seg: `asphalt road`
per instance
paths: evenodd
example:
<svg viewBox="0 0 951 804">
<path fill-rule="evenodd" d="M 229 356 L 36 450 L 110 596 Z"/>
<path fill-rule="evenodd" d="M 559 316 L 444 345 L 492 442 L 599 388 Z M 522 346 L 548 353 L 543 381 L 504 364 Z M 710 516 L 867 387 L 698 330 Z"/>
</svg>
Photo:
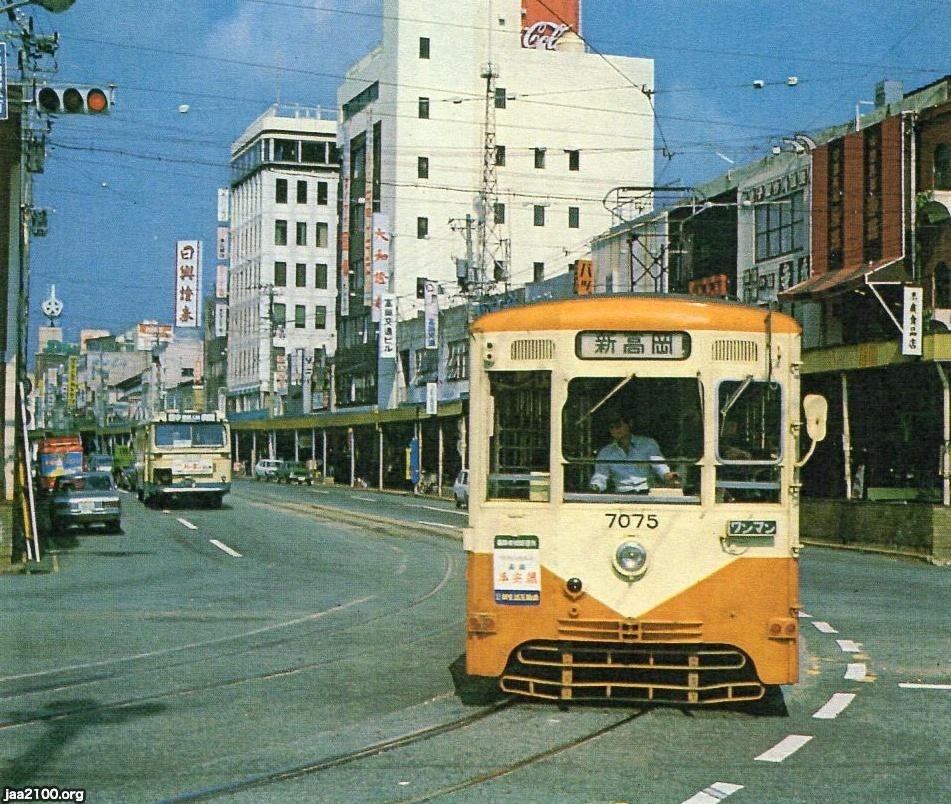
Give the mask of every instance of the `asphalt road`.
<svg viewBox="0 0 951 804">
<path fill-rule="evenodd" d="M 77 534 L 58 544 L 58 573 L 0 576 L 0 656 L 0 775 L 6 788 L 51 786 L 86 791 L 86 801 L 228 800 L 233 801 L 439 801 L 822 802 L 935 802 L 949 800 L 951 677 L 948 663 L 951 578 L 945 568 L 853 553 L 808 549 L 802 560 L 803 654 L 801 683 L 785 690 L 786 713 L 587 706 L 568 709 L 479 698 L 457 672 L 464 644 L 464 561 L 457 530 L 467 519 L 450 502 L 337 487 L 302 488 L 238 482 L 222 510 L 150 509 L 125 496 L 122 535 Z"/>
</svg>

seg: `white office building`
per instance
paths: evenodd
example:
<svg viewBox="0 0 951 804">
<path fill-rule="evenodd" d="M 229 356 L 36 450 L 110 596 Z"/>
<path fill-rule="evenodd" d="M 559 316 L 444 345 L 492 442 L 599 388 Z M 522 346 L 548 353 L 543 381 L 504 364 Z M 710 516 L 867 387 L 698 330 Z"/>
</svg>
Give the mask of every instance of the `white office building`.
<svg viewBox="0 0 951 804">
<path fill-rule="evenodd" d="M 395 295 L 398 321 L 414 318 L 424 305 L 417 297 L 417 278 L 436 280 L 441 308 L 460 301 L 465 294 L 456 274 L 463 273 L 471 294 L 482 289 L 499 291 L 564 273 L 575 260 L 589 256 L 591 237 L 611 227 L 611 215 L 602 201 L 618 185 L 650 187 L 653 182 L 653 61 L 589 52 L 579 34 L 579 0 L 540 3 L 530 0 L 459 0 L 450 4 L 424 0 L 384 0 L 382 43 L 350 69 L 338 93 L 344 195 L 342 227 L 349 247 L 341 256 L 341 307 L 338 325 L 337 378 L 338 404 L 394 404 L 400 401 L 388 376 L 399 369 L 400 360 L 377 361 L 377 324 L 368 283 L 381 280 L 370 256 L 377 251 L 368 233 L 386 226 L 389 250 L 387 290 Z M 479 225 L 480 214 L 488 223 L 485 250 Z"/>
<path fill-rule="evenodd" d="M 231 148 L 229 300 L 227 374 L 227 407 L 233 412 L 264 410 L 271 414 L 286 412 L 288 395 L 306 374 L 305 364 L 333 352 L 335 341 L 338 164 L 335 114 L 328 110 L 273 106 L 253 122 Z"/>
</svg>

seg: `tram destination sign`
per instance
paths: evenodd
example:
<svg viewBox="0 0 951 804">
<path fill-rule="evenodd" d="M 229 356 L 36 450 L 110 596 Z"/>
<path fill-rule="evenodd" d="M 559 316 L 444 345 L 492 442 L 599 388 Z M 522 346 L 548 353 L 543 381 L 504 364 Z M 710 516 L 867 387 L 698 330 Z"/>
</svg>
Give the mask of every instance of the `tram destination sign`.
<svg viewBox="0 0 951 804">
<path fill-rule="evenodd" d="M 690 356 L 690 338 L 687 333 L 679 332 L 584 331 L 576 336 L 576 355 L 582 359 L 606 359 L 629 360 L 647 359 L 654 360 L 683 360 Z"/>
</svg>

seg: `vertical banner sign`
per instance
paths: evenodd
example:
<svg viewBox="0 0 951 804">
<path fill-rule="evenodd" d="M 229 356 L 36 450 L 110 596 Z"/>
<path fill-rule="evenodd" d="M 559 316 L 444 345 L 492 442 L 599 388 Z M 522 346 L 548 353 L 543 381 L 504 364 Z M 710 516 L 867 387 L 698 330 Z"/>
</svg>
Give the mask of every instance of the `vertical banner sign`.
<svg viewBox="0 0 951 804">
<path fill-rule="evenodd" d="M 903 291 L 902 351 L 902 355 L 922 355 L 922 313 L 923 289 L 920 287 L 904 286 Z"/>
<path fill-rule="evenodd" d="M 216 258 L 220 261 L 228 260 L 229 246 L 229 229 L 225 226 L 217 226 L 216 247 Z"/>
<path fill-rule="evenodd" d="M 67 402 L 67 408 L 74 409 L 76 405 L 77 395 L 78 357 L 74 355 L 68 356 L 67 373 L 67 390 L 66 394 Z"/>
<path fill-rule="evenodd" d="M 296 348 L 293 354 L 294 361 L 292 365 L 291 384 L 297 386 L 302 385 L 303 378 L 304 358 L 304 348 Z"/>
<path fill-rule="evenodd" d="M 420 480 L 420 456 L 419 441 L 417 437 L 413 437 L 410 442 L 409 453 L 409 478 L 414 486 L 418 484 Z"/>
<path fill-rule="evenodd" d="M 350 155 L 349 132 L 345 128 L 342 133 L 344 138 L 341 169 L 342 181 L 342 210 L 339 235 L 340 274 L 339 286 L 340 306 L 340 317 L 349 317 L 350 276 L 349 257 L 349 236 L 351 204 Z"/>
<path fill-rule="evenodd" d="M 218 302 L 215 305 L 215 324 L 214 329 L 215 333 L 215 337 L 226 337 L 228 329 L 228 303 Z"/>
<path fill-rule="evenodd" d="M 378 351 L 380 359 L 393 359 L 397 358 L 396 337 L 396 295 L 392 293 L 384 293 L 381 300 L 381 313 L 379 331 L 379 342 Z"/>
<path fill-rule="evenodd" d="M 304 413 L 308 413 L 313 410 L 312 389 L 312 382 L 314 367 L 314 358 L 312 350 L 308 349 L 304 354 L 303 358 L 302 377 L 302 404 Z"/>
<path fill-rule="evenodd" d="M 588 295 L 592 294 L 594 290 L 593 269 L 593 264 L 592 260 L 584 259 L 580 259 L 575 262 L 574 291 L 576 295 Z"/>
<path fill-rule="evenodd" d="M 6 43 L 0 43 L 0 120 L 7 120 L 9 115 L 8 87 L 7 82 L 7 56 Z"/>
<path fill-rule="evenodd" d="M 217 198 L 217 222 L 224 223 L 230 220 L 230 196 L 228 188 L 219 188 Z"/>
<path fill-rule="evenodd" d="M 438 411 L 438 384 L 435 382 L 430 382 L 426 384 L 426 411 L 427 415 L 435 415 Z"/>
<path fill-rule="evenodd" d="M 424 345 L 426 349 L 438 349 L 438 322 L 439 314 L 437 290 L 437 283 L 427 279 L 425 283 L 424 322 L 425 326 L 424 341 Z"/>
<path fill-rule="evenodd" d="M 196 328 L 200 325 L 201 265 L 201 241 L 190 240 L 176 242 L 175 277 L 175 311 L 174 326 L 184 328 Z"/>
<path fill-rule="evenodd" d="M 364 162 L 365 162 L 364 217 L 364 294 L 363 303 L 366 307 L 372 304 L 372 266 L 373 238 L 369 235 L 373 230 L 373 214 L 374 200 L 373 196 L 374 176 L 373 154 L 374 150 L 374 130 L 372 116 L 368 116 Z"/>
<path fill-rule="evenodd" d="M 381 322 L 382 297 L 389 290 L 391 234 L 389 230 L 389 216 L 378 213 L 373 216 L 373 244 L 371 320 L 375 322 Z"/>
<path fill-rule="evenodd" d="M 539 541 L 537 535 L 496 535 L 494 541 L 493 562 L 495 603 L 501 605 L 540 605 L 540 578 Z"/>
<path fill-rule="evenodd" d="M 283 354 L 276 354 L 275 359 L 274 386 L 274 392 L 279 395 L 286 395 L 288 391 L 287 357 Z"/>
<path fill-rule="evenodd" d="M 224 299 L 228 297 L 228 266 L 221 264 L 216 266 L 216 299 Z"/>
</svg>

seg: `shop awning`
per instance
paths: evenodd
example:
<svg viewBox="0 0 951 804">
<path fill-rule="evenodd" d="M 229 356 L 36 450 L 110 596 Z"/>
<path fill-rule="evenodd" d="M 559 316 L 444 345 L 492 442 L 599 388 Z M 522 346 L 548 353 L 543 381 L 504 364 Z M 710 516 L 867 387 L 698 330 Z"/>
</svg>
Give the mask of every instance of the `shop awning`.
<svg viewBox="0 0 951 804">
<path fill-rule="evenodd" d="M 871 262 L 852 267 L 815 275 L 797 284 L 778 294 L 780 301 L 792 301 L 815 300 L 856 289 L 864 285 L 869 281 L 903 281 L 907 279 L 904 268 L 904 258 L 898 258 Z"/>
</svg>

